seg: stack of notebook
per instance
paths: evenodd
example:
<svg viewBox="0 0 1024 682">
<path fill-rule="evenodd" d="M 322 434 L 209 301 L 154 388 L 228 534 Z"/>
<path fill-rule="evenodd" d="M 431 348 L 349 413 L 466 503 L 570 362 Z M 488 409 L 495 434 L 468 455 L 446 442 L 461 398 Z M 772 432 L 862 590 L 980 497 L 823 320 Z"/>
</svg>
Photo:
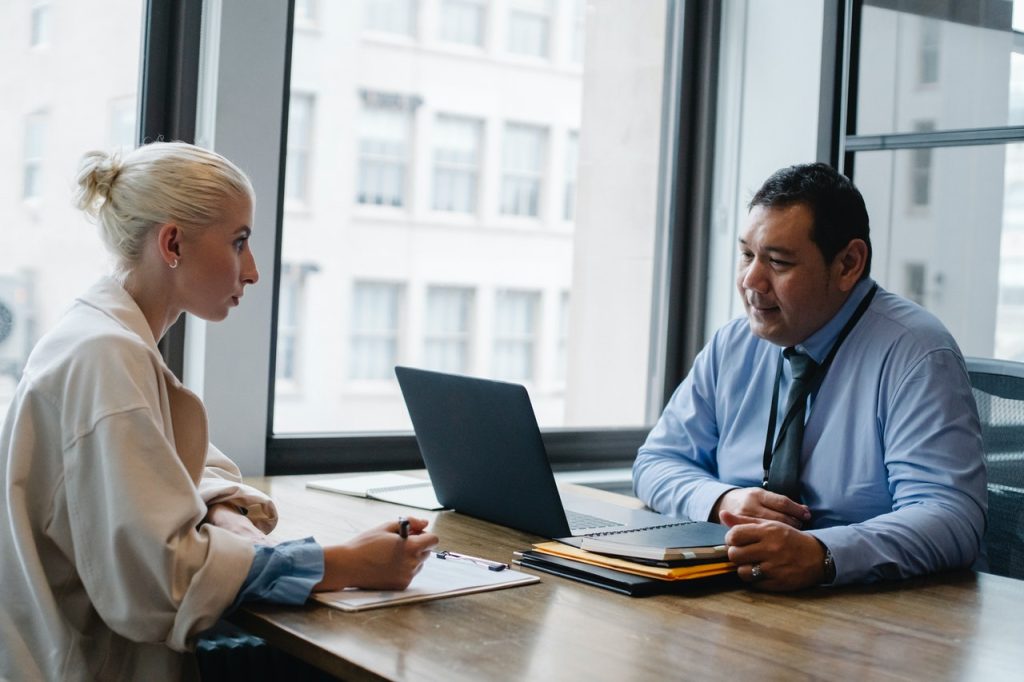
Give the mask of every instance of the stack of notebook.
<svg viewBox="0 0 1024 682">
<path fill-rule="evenodd" d="M 533 549 L 519 553 L 519 563 L 524 566 L 625 594 L 637 596 L 684 591 L 700 585 L 706 585 L 713 578 L 730 582 L 736 567 L 727 560 L 725 546 L 682 548 L 647 548 L 627 550 L 611 543 L 602 546 L 602 553 L 579 548 L 559 542 L 545 542 L 533 545 Z M 631 556 L 612 555 L 609 550 L 619 554 L 625 551 L 633 552 Z"/>
</svg>

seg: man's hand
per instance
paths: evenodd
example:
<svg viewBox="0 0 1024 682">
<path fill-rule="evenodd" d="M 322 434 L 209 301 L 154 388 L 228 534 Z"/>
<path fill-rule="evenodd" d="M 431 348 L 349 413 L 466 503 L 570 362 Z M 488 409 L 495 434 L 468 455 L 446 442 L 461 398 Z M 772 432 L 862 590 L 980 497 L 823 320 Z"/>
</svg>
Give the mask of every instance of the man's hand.
<svg viewBox="0 0 1024 682">
<path fill-rule="evenodd" d="M 811 517 L 810 509 L 805 505 L 799 504 L 784 496 L 761 488 L 736 488 L 728 491 L 721 496 L 713 508 L 709 519 L 713 522 L 720 520 L 720 513 L 726 511 L 734 515 L 781 522 L 798 529 L 802 528 L 805 522 L 809 521 Z M 730 525 L 722 519 L 722 523 Z"/>
<path fill-rule="evenodd" d="M 730 529 L 725 536 L 729 560 L 738 566 L 737 573 L 743 581 L 754 584 L 757 588 L 772 591 L 790 591 L 821 584 L 825 580 L 824 562 L 825 550 L 823 545 L 813 536 L 778 521 L 768 521 L 723 511 L 720 518 Z"/>
<path fill-rule="evenodd" d="M 255 544 L 272 545 L 276 543 L 256 527 L 248 517 L 242 514 L 236 506 L 229 503 L 222 502 L 209 506 L 204 522 L 223 528 L 251 541 Z"/>
</svg>

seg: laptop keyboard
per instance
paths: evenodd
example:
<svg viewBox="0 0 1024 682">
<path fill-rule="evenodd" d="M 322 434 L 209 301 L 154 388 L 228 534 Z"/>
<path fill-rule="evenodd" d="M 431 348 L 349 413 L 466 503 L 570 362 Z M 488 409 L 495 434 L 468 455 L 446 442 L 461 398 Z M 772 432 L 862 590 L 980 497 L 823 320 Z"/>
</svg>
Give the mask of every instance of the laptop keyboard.
<svg viewBox="0 0 1024 682">
<path fill-rule="evenodd" d="M 571 531 L 577 531 L 595 528 L 618 526 L 622 526 L 624 524 L 615 522 L 602 518 L 573 511 L 566 510 L 566 515 Z"/>
</svg>

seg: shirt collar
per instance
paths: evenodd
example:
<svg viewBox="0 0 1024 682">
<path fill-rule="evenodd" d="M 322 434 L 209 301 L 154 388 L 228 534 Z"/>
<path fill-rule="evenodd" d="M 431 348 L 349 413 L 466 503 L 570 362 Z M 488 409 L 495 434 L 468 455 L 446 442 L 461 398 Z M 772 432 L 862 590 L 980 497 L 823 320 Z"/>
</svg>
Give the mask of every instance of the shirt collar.
<svg viewBox="0 0 1024 682">
<path fill-rule="evenodd" d="M 869 277 L 858 282 L 838 312 L 828 322 L 806 339 L 795 346 L 796 350 L 806 354 L 820 364 L 825 360 L 840 332 L 853 315 L 859 305 L 874 284 L 873 280 Z"/>
<path fill-rule="evenodd" d="M 141 338 L 144 343 L 155 353 L 159 354 L 157 344 L 147 320 L 135 300 L 130 296 L 121 283 L 111 276 L 104 276 L 82 295 L 77 300 L 100 311 Z"/>
</svg>

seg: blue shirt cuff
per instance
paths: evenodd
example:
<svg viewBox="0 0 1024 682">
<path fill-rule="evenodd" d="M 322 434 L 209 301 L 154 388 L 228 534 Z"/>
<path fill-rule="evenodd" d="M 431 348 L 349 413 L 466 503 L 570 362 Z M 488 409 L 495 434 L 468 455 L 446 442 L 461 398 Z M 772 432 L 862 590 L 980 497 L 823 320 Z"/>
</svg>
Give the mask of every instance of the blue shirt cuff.
<svg viewBox="0 0 1024 682">
<path fill-rule="evenodd" d="M 311 537 L 289 541 L 272 546 L 258 545 L 250 571 L 229 611 L 233 610 L 245 602 L 260 601 L 301 606 L 307 600 L 314 586 L 322 580 L 324 573 L 324 549 Z"/>
</svg>

